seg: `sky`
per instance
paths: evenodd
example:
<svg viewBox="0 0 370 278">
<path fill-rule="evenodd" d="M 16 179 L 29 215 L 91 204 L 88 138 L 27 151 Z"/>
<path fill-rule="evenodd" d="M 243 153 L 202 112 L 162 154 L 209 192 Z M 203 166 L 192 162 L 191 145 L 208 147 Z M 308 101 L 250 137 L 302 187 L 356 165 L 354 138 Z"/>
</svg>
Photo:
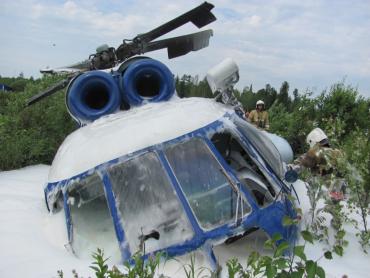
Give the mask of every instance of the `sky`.
<svg viewBox="0 0 370 278">
<path fill-rule="evenodd" d="M 310 91 L 317 93 L 330 88 L 334 83 L 343 81 L 347 84 L 357 88 L 363 96 L 370 97 L 370 0 L 349 1 L 345 0 L 308 1 L 288 0 L 275 1 L 271 0 L 215 0 L 210 2 L 215 5 L 213 11 L 218 20 L 201 29 L 213 29 L 214 35 L 211 39 L 209 47 L 172 60 L 168 60 L 166 50 L 160 50 L 146 55 L 164 62 L 176 75 L 191 74 L 203 78 L 208 70 L 226 58 L 233 58 L 239 66 L 240 74 L 239 89 L 252 84 L 254 90 L 262 88 L 268 83 L 278 90 L 283 81 L 289 81 L 291 93 L 297 87 L 301 92 Z M 204 1 L 182 0 L 171 1 L 167 0 L 83 0 L 77 1 L 53 0 L 0 0 L 0 11 L 1 40 L 0 47 L 0 76 L 18 76 L 21 71 L 26 76 L 40 77 L 39 69 L 47 67 L 59 67 L 86 59 L 100 45 L 106 43 L 116 48 L 124 39 L 130 39 L 159 25 L 197 6 Z M 196 27 L 190 23 L 165 36 L 179 35 L 199 31 Z"/>
</svg>

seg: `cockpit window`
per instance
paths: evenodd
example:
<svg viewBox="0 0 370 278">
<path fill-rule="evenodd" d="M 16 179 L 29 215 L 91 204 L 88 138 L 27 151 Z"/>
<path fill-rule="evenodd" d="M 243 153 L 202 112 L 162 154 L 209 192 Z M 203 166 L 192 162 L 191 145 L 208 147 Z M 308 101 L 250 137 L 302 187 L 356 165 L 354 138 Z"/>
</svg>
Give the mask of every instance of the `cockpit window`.
<svg viewBox="0 0 370 278">
<path fill-rule="evenodd" d="M 236 117 L 234 121 L 235 124 L 240 130 L 252 143 L 277 175 L 281 178 L 284 176 L 283 165 L 282 160 L 280 154 L 269 138 L 262 133 L 258 131 L 255 127 L 249 124 L 243 120 Z"/>
<path fill-rule="evenodd" d="M 250 211 L 250 208 L 242 198 L 241 204 L 236 186 L 232 184 L 226 175 L 226 173 L 210 151 L 207 145 L 200 139 L 192 139 L 176 145 L 171 146 L 165 150 L 166 156 L 184 193 L 186 196 L 192 209 L 200 224 L 204 229 L 208 230 L 233 221 L 238 218 L 237 211 L 244 215 Z M 241 213 L 240 207 L 244 211 Z"/>
<path fill-rule="evenodd" d="M 250 156 L 249 154 L 239 141 L 232 133 L 226 129 L 221 132 L 214 134 L 210 139 L 225 161 L 229 165 L 245 188 L 249 191 L 254 198 L 257 204 L 261 206 L 265 206 L 271 203 L 274 199 L 275 193 L 274 189 Z"/>
<path fill-rule="evenodd" d="M 111 217 L 105 195 L 102 181 L 96 173 L 71 184 L 68 191 L 68 202 L 70 209 L 73 230 L 72 233 L 72 246 L 74 250 L 79 257 L 87 259 L 91 257 L 91 253 L 96 251 L 96 248 L 102 248 L 108 256 L 112 258 L 114 262 L 119 262 L 121 258 L 119 247 L 114 229 L 113 221 Z"/>
<path fill-rule="evenodd" d="M 177 244 L 192 238 L 194 234 L 190 223 L 176 194 L 169 181 L 169 179 L 155 153 L 149 152 L 125 162 L 119 165 L 111 167 L 108 171 L 110 179 L 122 219 L 123 229 L 132 254 L 143 249 L 145 243 L 145 252 L 151 252 Z"/>
</svg>

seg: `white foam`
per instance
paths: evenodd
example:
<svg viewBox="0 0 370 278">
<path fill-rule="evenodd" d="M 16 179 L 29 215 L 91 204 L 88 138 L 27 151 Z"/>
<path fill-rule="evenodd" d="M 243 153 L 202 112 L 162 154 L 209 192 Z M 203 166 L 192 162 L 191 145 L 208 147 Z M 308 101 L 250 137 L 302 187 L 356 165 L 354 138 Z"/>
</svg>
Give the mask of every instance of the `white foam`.
<svg viewBox="0 0 370 278">
<path fill-rule="evenodd" d="M 0 277 L 56 277 L 56 271 L 62 269 L 67 277 L 72 277 L 71 270 L 76 269 L 79 274 L 84 277 L 94 276 L 92 270 L 88 267 L 93 259 L 78 259 L 64 247 L 67 242 L 64 213 L 61 211 L 55 215 L 48 214 L 43 197 L 43 188 L 49 170 L 49 166 L 35 166 L 18 170 L 0 173 L 0 244 L 2 251 L 0 258 Z M 334 256 L 333 260 L 320 259 L 319 263 L 327 271 L 327 277 L 341 277 L 344 273 L 351 277 L 357 278 L 367 277 L 370 272 L 370 256 L 363 253 L 355 235 L 355 229 L 346 223 L 345 228 L 347 232 L 345 239 L 349 241 L 349 245 L 345 250 L 343 257 Z M 250 250 L 257 249 L 258 251 L 267 252 L 262 250 L 263 242 L 261 233 L 253 233 L 246 238 L 229 245 L 223 244 L 215 248 L 216 257 L 220 259 L 223 269 L 221 277 L 228 277 L 224 262 L 231 257 L 237 257 L 241 263 L 245 264 Z M 173 260 L 161 264 L 158 274 L 164 273 L 172 277 L 186 277 L 181 264 L 189 264 L 190 258 L 189 254 L 179 258 L 180 262 Z M 295 187 L 300 198 L 304 213 L 308 213 L 309 207 L 304 182 L 296 182 Z M 323 254 L 324 244 L 320 243 L 306 244 L 308 258 L 316 259 Z M 196 268 L 208 265 L 206 258 L 197 252 L 196 259 Z"/>
<path fill-rule="evenodd" d="M 187 99 L 174 99 L 169 102 L 153 103 L 140 107 L 134 108 L 128 111 L 123 111 L 103 117 L 88 125 L 77 130 L 68 136 L 59 149 L 53 162 L 49 175 L 49 182 L 53 182 L 60 181 L 81 173 L 100 164 L 127 154 L 131 153 L 149 146 L 161 143 L 175 138 L 205 126 L 215 121 L 223 116 L 230 108 L 218 103 L 213 100 L 201 98 L 191 98 Z"/>
</svg>

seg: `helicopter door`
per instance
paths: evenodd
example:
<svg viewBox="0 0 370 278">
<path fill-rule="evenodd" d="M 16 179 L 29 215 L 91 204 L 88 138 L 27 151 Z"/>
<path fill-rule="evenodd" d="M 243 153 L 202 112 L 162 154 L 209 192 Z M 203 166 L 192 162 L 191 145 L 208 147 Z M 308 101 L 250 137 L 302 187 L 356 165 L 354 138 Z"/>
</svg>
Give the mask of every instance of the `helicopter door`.
<svg viewBox="0 0 370 278">
<path fill-rule="evenodd" d="M 140 250 L 148 253 L 181 243 L 192 238 L 194 234 L 192 227 L 174 190 L 165 171 L 162 166 L 156 154 L 152 152 L 149 152 L 112 167 L 108 171 L 113 191 L 115 195 L 117 204 L 122 220 L 122 224 L 129 247 L 132 255 Z"/>
<path fill-rule="evenodd" d="M 203 140 L 194 137 L 194 139 L 171 146 L 165 150 L 166 157 L 201 227 L 206 230 L 210 230 L 234 221 L 247 214 L 251 211 L 250 207 L 241 196 L 236 185 L 232 184 L 225 171 L 215 158 L 208 147 Z"/>
</svg>

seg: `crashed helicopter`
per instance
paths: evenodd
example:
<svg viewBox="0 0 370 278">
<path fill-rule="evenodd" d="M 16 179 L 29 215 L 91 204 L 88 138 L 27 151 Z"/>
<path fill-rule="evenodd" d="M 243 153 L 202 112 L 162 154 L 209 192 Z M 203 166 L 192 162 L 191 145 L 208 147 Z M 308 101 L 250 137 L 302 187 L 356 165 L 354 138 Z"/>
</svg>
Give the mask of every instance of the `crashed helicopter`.
<svg viewBox="0 0 370 278">
<path fill-rule="evenodd" d="M 125 40 L 117 49 L 103 45 L 86 61 L 73 65 L 69 76 L 48 90 L 33 97 L 27 102 L 29 106 L 67 86 L 66 103 L 69 114 L 82 126 L 66 138 L 60 147 L 51 166 L 47 183 L 44 191 L 47 208 L 54 213 L 64 209 L 70 250 L 79 257 L 89 256 L 98 247 L 103 249 L 107 255 L 121 261 L 129 261 L 136 252 L 142 252 L 145 259 L 150 254 L 161 251 L 170 256 L 180 255 L 196 250 L 201 250 L 206 254 L 213 266 L 218 265 L 212 247 L 225 242 L 229 243 L 260 229 L 270 236 L 278 232 L 288 241 L 294 239 L 294 226 L 283 226 L 282 220 L 284 216 L 294 217 L 294 211 L 288 197 L 292 190 L 288 183 L 296 179 L 294 173 L 286 170 L 285 163 L 292 158 L 291 148 L 284 139 L 257 129 L 238 115 L 238 103 L 232 93 L 232 87 L 238 80 L 238 68 L 232 60 L 228 59 L 208 72 L 207 79 L 216 99 L 191 98 L 181 99 L 176 96 L 173 74 L 163 63 L 140 55 L 150 51 L 166 48 L 170 59 L 207 47 L 213 32 L 209 30 L 178 37 L 154 41 L 159 37 L 189 22 L 200 28 L 216 20 L 211 11 L 214 6 L 206 2 L 192 10 L 146 33 L 141 34 L 130 40 Z"/>
</svg>

